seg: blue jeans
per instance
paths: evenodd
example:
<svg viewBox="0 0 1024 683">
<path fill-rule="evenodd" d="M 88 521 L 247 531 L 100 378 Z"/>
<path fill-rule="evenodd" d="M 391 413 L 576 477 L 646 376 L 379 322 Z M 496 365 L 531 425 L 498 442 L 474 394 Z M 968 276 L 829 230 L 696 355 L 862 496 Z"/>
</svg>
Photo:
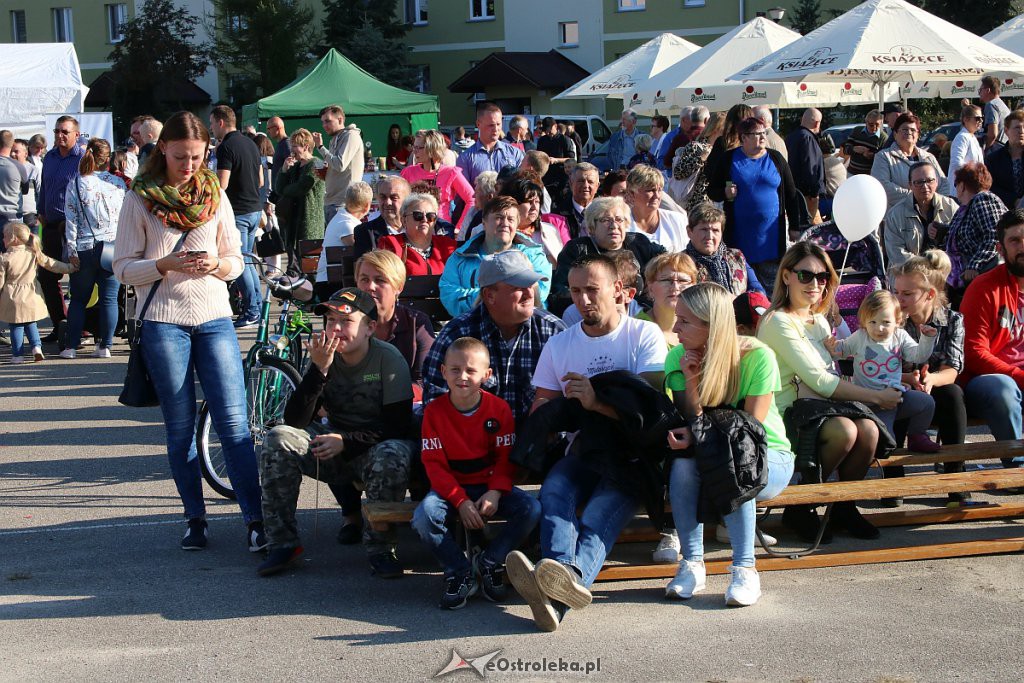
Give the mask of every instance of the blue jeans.
<svg viewBox="0 0 1024 683">
<path fill-rule="evenodd" d="M 964 391 L 965 401 L 970 415 L 984 419 L 996 440 L 1009 440 L 1020 439 L 1022 434 L 1022 392 L 1013 379 L 1004 374 L 987 374 L 974 377 L 968 383 Z M 1003 465 L 1007 465 L 1020 459 L 1002 458 Z"/>
<path fill-rule="evenodd" d="M 262 299 L 261 295 L 260 282 L 255 266 L 246 260 L 246 264 L 240 277 L 244 311 L 244 316 L 250 318 L 258 318 L 261 313 Z M 253 252 L 261 212 L 257 211 L 252 213 L 235 215 L 235 222 L 241 236 L 241 252 Z"/>
<path fill-rule="evenodd" d="M 413 516 L 412 525 L 443 568 L 446 575 L 468 575 L 471 570 L 470 562 L 459 543 L 451 532 L 449 518 L 453 516 L 458 519 L 458 510 L 432 490 L 420 503 Z M 519 547 L 538 523 L 541 513 L 541 506 L 538 500 L 515 487 L 500 497 L 496 517 L 506 520 L 504 527 L 498 536 L 490 542 L 483 554 L 488 563 L 503 565 L 507 554 Z M 465 491 L 471 500 L 475 501 L 488 491 L 487 484 L 464 485 Z"/>
<path fill-rule="evenodd" d="M 237 337 L 230 318 L 220 318 L 195 326 L 186 326 L 148 321 L 143 326 L 141 341 L 143 357 L 159 398 L 166 429 L 168 454 L 172 475 L 183 503 L 186 519 L 202 518 L 205 514 L 200 468 L 195 443 L 196 402 L 195 377 L 199 379 L 216 430 L 222 444 L 228 473 L 246 523 L 262 519 L 261 495 L 255 451 L 248 427 L 243 370 Z"/>
<path fill-rule="evenodd" d="M 694 458 L 676 458 L 671 469 L 669 496 L 674 520 L 679 537 L 682 556 L 689 561 L 702 561 L 704 552 L 703 543 L 703 526 L 697 520 L 701 479 Z M 743 504 L 735 511 L 725 516 L 724 521 L 729 533 L 733 554 L 733 565 L 741 567 L 755 567 L 754 544 L 756 517 L 756 503 L 754 499 Z M 767 455 L 768 484 L 757 496 L 755 500 L 766 500 L 779 494 L 790 482 L 794 469 L 794 457 L 792 453 L 768 449 Z"/>
<path fill-rule="evenodd" d="M 98 287 L 98 296 L 99 330 L 94 331 L 98 347 L 108 348 L 112 347 L 115 328 L 118 319 L 117 298 L 119 284 L 112 272 L 104 270 L 100 264 L 101 244 L 97 243 L 93 248 L 79 253 L 80 269 L 70 275 L 70 286 L 71 300 L 68 310 L 68 348 L 75 349 L 80 345 L 85 318 L 86 306 L 92 295 L 93 287 Z"/>
<path fill-rule="evenodd" d="M 591 587 L 621 531 L 634 515 L 639 505 L 639 500 L 616 487 L 607 477 L 592 469 L 577 456 L 570 454 L 559 460 L 545 478 L 540 495 L 542 514 L 540 527 L 542 553 L 545 558 L 552 559 L 575 569 L 582 578 L 582 585 Z M 582 515 L 577 517 L 577 508 L 584 505 Z"/>
<path fill-rule="evenodd" d="M 10 323 L 12 357 L 18 357 L 23 355 L 24 336 L 27 334 L 31 348 L 37 347 L 41 347 L 41 342 L 36 321 L 28 323 Z"/>
</svg>

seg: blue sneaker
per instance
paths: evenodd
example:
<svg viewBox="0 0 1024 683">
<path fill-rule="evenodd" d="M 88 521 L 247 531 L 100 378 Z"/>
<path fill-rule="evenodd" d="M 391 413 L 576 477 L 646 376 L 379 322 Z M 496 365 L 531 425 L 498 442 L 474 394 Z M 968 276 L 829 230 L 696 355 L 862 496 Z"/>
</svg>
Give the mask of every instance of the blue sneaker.
<svg viewBox="0 0 1024 683">
<path fill-rule="evenodd" d="M 258 316 L 239 316 L 237 320 L 234 323 L 234 327 L 238 329 L 254 326 L 259 324 L 261 318 Z"/>
<path fill-rule="evenodd" d="M 206 548 L 208 541 L 207 537 L 208 527 L 207 522 L 201 518 L 188 519 L 188 523 L 187 531 L 181 542 L 182 549 L 188 551 L 201 550 Z"/>
</svg>

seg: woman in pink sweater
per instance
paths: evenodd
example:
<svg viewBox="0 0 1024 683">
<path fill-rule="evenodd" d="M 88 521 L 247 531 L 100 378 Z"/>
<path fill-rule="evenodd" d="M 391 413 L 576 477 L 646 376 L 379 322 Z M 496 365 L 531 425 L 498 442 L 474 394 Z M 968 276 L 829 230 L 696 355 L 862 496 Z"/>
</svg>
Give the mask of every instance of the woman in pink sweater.
<svg viewBox="0 0 1024 683">
<path fill-rule="evenodd" d="M 195 377 L 199 379 L 223 448 L 229 474 L 247 527 L 247 540 L 251 553 L 265 548 L 257 462 L 247 420 L 244 379 L 237 337 L 232 322 L 226 282 L 238 278 L 243 269 L 240 234 L 229 202 L 214 173 L 205 166 L 211 136 L 198 118 L 190 112 L 178 112 L 165 123 L 155 150 L 151 153 L 124 200 L 118 224 L 113 267 L 118 280 L 133 287 L 143 305 L 139 316 L 144 321 L 140 342 L 143 358 L 157 393 L 165 423 L 170 467 L 189 524 L 181 545 L 184 550 L 199 550 L 207 546 L 207 527 L 200 472 L 194 436 L 196 413 Z"/>
<path fill-rule="evenodd" d="M 451 222 L 451 203 L 456 195 L 464 201 L 467 208 L 473 205 L 474 190 L 459 168 L 451 166 L 442 166 L 441 161 L 448 148 L 441 133 L 436 130 L 421 130 L 416 133 L 414 151 L 416 163 L 408 165 L 400 174 L 412 185 L 421 182 L 426 182 L 437 187 L 439 191 L 439 215 L 443 220 Z M 459 223 L 459 230 L 468 211 L 464 210 Z"/>
</svg>

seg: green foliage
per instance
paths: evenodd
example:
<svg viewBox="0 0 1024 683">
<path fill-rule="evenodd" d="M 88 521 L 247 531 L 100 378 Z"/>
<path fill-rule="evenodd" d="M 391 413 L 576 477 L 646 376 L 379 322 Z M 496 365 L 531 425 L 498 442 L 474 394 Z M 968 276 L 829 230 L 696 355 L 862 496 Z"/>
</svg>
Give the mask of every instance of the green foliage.
<svg viewBox="0 0 1024 683">
<path fill-rule="evenodd" d="M 186 107 L 170 98 L 175 91 L 174 84 L 199 78 L 207 69 L 211 62 L 209 46 L 193 42 L 201 20 L 170 0 L 146 0 L 136 15 L 123 26 L 124 39 L 114 47 L 108 58 L 112 63 L 111 76 L 117 86 L 113 89 L 112 108 L 115 126 L 126 130 L 132 117 L 145 113 L 161 118 Z M 154 84 L 163 84 L 158 89 Z"/>
<path fill-rule="evenodd" d="M 325 21 L 323 53 L 332 47 L 379 80 L 400 88 L 415 89 L 418 79 L 416 70 L 407 64 L 408 49 L 403 40 L 407 31 L 407 26 L 398 20 L 394 12 L 394 3 L 371 0 L 324 0 Z"/>
<path fill-rule="evenodd" d="M 275 92 L 295 79 L 299 70 L 315 58 L 314 52 L 319 35 L 319 29 L 313 21 L 314 14 L 312 8 L 295 0 L 211 0 L 215 11 L 216 25 L 207 28 L 214 37 L 214 59 L 231 77 L 226 98 L 237 108 L 258 98 Z"/>
<path fill-rule="evenodd" d="M 802 35 L 806 35 L 821 25 L 821 4 L 820 0 L 798 0 L 793 7 L 789 21 L 791 27 L 796 31 Z"/>
<path fill-rule="evenodd" d="M 962 0 L 907 0 L 912 4 L 919 6 L 929 12 L 978 35 L 983 35 L 1020 13 L 1018 0 L 985 0 L 981 2 L 966 2 Z"/>
</svg>

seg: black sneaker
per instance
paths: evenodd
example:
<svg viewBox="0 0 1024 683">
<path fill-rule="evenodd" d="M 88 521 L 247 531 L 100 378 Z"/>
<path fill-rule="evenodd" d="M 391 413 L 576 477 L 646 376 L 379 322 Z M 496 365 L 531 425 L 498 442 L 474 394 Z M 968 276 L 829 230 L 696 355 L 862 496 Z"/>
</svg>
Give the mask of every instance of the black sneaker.
<svg viewBox="0 0 1024 683">
<path fill-rule="evenodd" d="M 337 536 L 337 543 L 344 545 L 353 545 L 361 543 L 363 527 L 361 523 L 347 523 L 342 525 Z"/>
<path fill-rule="evenodd" d="M 473 571 L 483 595 L 489 600 L 496 603 L 505 602 L 508 596 L 508 585 L 505 580 L 505 565 L 488 563 L 483 557 L 483 553 L 477 553 L 473 558 L 472 563 Z"/>
<path fill-rule="evenodd" d="M 260 552 L 266 549 L 268 544 L 265 536 L 264 525 L 262 521 L 254 521 L 248 525 L 248 536 L 247 536 L 249 552 L 254 553 Z"/>
<path fill-rule="evenodd" d="M 404 574 L 404 569 L 398 560 L 393 550 L 369 556 L 368 560 L 371 566 L 371 573 L 381 578 L 388 579 L 401 578 Z"/>
<path fill-rule="evenodd" d="M 188 523 L 187 531 L 181 542 L 181 546 L 183 550 L 201 550 L 207 547 L 208 539 L 208 526 L 205 519 L 199 518 L 188 519 Z"/>
<path fill-rule="evenodd" d="M 472 573 L 465 575 L 449 575 L 445 577 L 445 587 L 440 602 L 440 608 L 447 610 L 459 610 L 467 604 L 469 597 L 476 594 L 479 587 L 477 581 Z"/>
<path fill-rule="evenodd" d="M 267 554 L 266 560 L 259 565 L 257 569 L 258 575 L 266 577 L 277 574 L 285 570 L 303 554 L 303 549 L 300 545 L 296 547 L 287 547 L 271 549 Z"/>
</svg>

